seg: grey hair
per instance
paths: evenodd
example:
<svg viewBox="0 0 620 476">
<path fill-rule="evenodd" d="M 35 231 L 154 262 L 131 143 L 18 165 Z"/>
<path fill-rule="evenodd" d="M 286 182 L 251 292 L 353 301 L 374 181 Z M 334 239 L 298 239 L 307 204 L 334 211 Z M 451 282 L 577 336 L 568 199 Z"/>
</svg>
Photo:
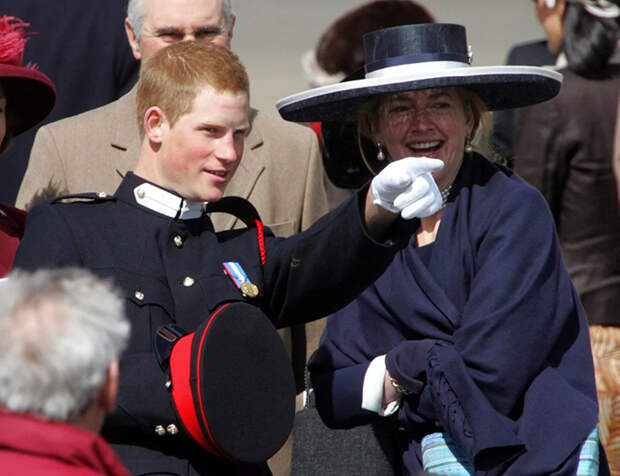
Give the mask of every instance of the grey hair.
<svg viewBox="0 0 620 476">
<path fill-rule="evenodd" d="M 139 40 L 141 36 L 145 14 L 144 11 L 144 0 L 128 0 L 127 11 L 127 17 L 132 26 L 137 39 Z M 222 0 L 223 16 L 224 16 L 226 28 L 229 32 L 232 25 L 232 19 L 231 0 Z"/>
<path fill-rule="evenodd" d="M 124 313 L 124 303 L 111 283 L 95 276 L 87 270 L 74 268 L 42 270 L 31 273 L 20 271 L 13 271 L 5 282 L 0 283 L 0 335 L 3 341 L 0 356 L 0 403 L 11 411 L 41 414 L 50 420 L 70 422 L 80 416 L 93 401 L 105 382 L 109 365 L 125 348 L 131 327 Z"/>
</svg>

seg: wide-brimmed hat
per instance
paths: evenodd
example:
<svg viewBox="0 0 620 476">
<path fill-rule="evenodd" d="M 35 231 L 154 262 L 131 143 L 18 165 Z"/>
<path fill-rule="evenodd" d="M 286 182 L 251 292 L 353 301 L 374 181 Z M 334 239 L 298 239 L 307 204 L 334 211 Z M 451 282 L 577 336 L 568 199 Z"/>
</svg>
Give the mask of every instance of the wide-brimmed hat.
<svg viewBox="0 0 620 476">
<path fill-rule="evenodd" d="M 446 87 L 463 87 L 473 90 L 483 99 L 490 110 L 506 109 L 535 104 L 551 98 L 560 91 L 562 74 L 545 68 L 528 66 L 471 66 L 472 55 L 466 39 L 466 32 L 464 26 L 453 24 L 430 23 L 400 26 L 374 31 L 364 35 L 365 73 L 362 79 L 344 81 L 339 83 L 309 90 L 286 97 L 278 101 L 276 106 L 284 119 L 295 121 L 310 121 L 339 120 L 348 118 L 373 96 L 404 91 Z"/>
<path fill-rule="evenodd" d="M 54 107 L 56 96 L 54 84 L 48 76 L 37 70 L 35 66 L 22 66 L 24 46 L 28 38 L 24 28 L 30 25 L 15 17 L 5 16 L 0 16 L 0 80 L 7 99 L 7 111 L 11 119 L 11 132 L 13 136 L 25 131 L 34 126 L 46 117 Z"/>
</svg>

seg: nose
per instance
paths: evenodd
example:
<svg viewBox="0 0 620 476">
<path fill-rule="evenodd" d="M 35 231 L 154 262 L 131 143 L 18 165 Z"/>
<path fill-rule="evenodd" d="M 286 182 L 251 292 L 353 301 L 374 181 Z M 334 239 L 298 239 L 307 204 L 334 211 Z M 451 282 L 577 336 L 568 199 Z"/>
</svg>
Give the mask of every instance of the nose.
<svg viewBox="0 0 620 476">
<path fill-rule="evenodd" d="M 243 151 L 243 141 L 238 141 L 233 133 L 230 132 L 219 139 L 216 151 L 216 155 L 219 160 L 227 162 L 234 162 L 240 159 Z"/>
<path fill-rule="evenodd" d="M 425 131 L 428 130 L 433 129 L 434 126 L 431 112 L 425 109 L 420 109 L 413 113 L 411 119 L 411 127 L 417 130 L 421 130 Z"/>
</svg>

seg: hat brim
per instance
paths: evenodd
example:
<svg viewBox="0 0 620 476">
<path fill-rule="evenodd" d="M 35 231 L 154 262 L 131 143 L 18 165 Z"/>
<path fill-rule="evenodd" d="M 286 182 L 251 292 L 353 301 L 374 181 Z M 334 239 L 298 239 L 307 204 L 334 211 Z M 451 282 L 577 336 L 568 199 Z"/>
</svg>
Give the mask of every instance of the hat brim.
<svg viewBox="0 0 620 476">
<path fill-rule="evenodd" d="M 0 80 L 4 89 L 7 100 L 7 111 L 11 118 L 12 124 L 12 135 L 15 136 L 33 127 L 44 119 L 52 110 L 56 101 L 56 91 L 53 83 L 48 76 L 35 69 L 12 65 L 2 64 L 0 68 Z"/>
<path fill-rule="evenodd" d="M 473 90 L 484 100 L 489 110 L 507 109 L 536 104 L 554 97 L 560 90 L 563 75 L 555 71 L 541 67 L 519 66 L 492 66 L 490 67 L 456 67 L 452 69 L 443 69 L 434 73 L 426 71 L 421 74 L 410 73 L 401 75 L 376 77 L 344 82 L 309 90 L 286 97 L 277 102 L 276 107 L 284 119 L 299 122 L 339 120 L 350 119 L 357 110 L 372 97 L 382 94 L 425 89 L 448 87 L 461 87 Z"/>
</svg>

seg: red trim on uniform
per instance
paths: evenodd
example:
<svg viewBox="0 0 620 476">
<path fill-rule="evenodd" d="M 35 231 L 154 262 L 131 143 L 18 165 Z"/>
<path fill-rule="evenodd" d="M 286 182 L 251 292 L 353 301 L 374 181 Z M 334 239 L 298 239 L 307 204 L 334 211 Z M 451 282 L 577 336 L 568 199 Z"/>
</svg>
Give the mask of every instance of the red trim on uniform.
<svg viewBox="0 0 620 476">
<path fill-rule="evenodd" d="M 257 237 L 259 249 L 261 266 L 264 266 L 266 262 L 266 254 L 264 238 L 264 227 L 263 223 L 259 220 L 254 220 L 253 222 L 257 229 Z"/>
<path fill-rule="evenodd" d="M 190 383 L 190 360 L 192 343 L 195 332 L 182 337 L 176 342 L 172 350 L 170 358 L 170 368 L 175 370 L 171 372 L 172 384 L 172 394 L 178 414 L 181 418 L 183 425 L 197 443 L 211 453 L 216 455 L 219 453 L 204 436 L 201 430 L 194 407 L 194 403 Z"/>
<path fill-rule="evenodd" d="M 203 331 L 198 349 L 198 352 L 196 362 L 196 391 L 198 395 L 198 401 L 203 423 L 209 435 L 210 442 L 220 455 L 225 457 L 230 458 L 225 452 L 218 447 L 212 435 L 207 421 L 202 402 L 202 393 L 201 391 L 202 387 L 200 379 L 200 371 L 201 355 L 205 338 L 209 328 L 218 314 L 231 303 L 228 303 L 223 305 L 213 313 Z"/>
<path fill-rule="evenodd" d="M 318 142 L 319 142 L 319 146 L 322 146 L 322 123 L 320 122 L 311 122 L 310 125 L 311 129 L 314 131 L 317 136 Z"/>
</svg>

